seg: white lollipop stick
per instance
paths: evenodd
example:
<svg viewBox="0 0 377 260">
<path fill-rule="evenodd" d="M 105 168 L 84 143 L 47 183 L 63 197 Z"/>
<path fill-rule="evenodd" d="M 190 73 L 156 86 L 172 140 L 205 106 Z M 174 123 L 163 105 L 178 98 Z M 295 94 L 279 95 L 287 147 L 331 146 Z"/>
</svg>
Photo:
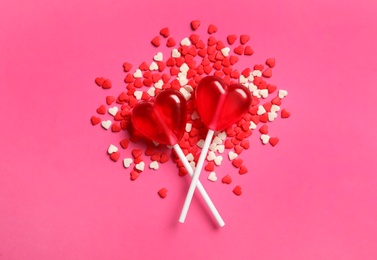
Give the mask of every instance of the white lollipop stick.
<svg viewBox="0 0 377 260">
<path fill-rule="evenodd" d="M 224 226 L 225 224 L 222 218 L 214 205 L 206 191 L 199 180 L 198 179 L 196 186 L 212 213 L 218 223 L 220 227 Z M 186 169 L 191 177 L 193 177 L 194 173 L 192 168 L 184 154 L 182 150 L 178 144 L 175 144 L 173 147 L 183 164 Z M 181 219 L 180 222 L 182 222 Z"/>
<path fill-rule="evenodd" d="M 179 220 L 179 222 L 184 223 L 194 192 L 199 180 L 200 175 L 203 165 L 205 159 L 213 136 L 214 135 L 214 131 L 210 129 L 207 134 L 198 162 L 194 173 L 192 179 L 186 198 L 183 206 Z"/>
</svg>

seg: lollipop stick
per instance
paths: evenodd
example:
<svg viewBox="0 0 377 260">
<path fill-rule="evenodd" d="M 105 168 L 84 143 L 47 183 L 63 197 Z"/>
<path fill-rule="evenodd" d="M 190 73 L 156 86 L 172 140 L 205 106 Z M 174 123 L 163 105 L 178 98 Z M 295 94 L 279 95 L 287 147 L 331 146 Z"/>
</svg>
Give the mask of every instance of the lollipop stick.
<svg viewBox="0 0 377 260">
<path fill-rule="evenodd" d="M 204 145 L 199 158 L 195 171 L 193 175 L 191 183 L 184 203 L 179 220 L 179 222 L 184 223 L 194 192 L 198 182 L 203 165 L 205 159 L 213 136 L 214 135 L 214 131 L 210 129 L 207 134 Z"/>
<path fill-rule="evenodd" d="M 197 182 L 196 188 L 197 187 L 199 191 L 216 220 L 221 227 L 225 225 L 225 224 L 222 218 L 214 205 L 206 191 L 199 180 Z M 177 144 L 173 146 L 173 147 L 183 164 L 186 169 L 191 177 L 193 177 L 194 173 L 192 168 L 188 161 L 183 152 L 178 144 Z"/>
</svg>

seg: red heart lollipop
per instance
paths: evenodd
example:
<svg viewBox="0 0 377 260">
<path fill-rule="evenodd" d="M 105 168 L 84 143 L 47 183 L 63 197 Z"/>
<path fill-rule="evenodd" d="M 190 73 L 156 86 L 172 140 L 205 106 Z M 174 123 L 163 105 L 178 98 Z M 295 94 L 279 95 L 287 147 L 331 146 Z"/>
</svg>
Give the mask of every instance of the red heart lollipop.
<svg viewBox="0 0 377 260">
<path fill-rule="evenodd" d="M 197 110 L 203 122 L 209 129 L 216 130 L 223 130 L 242 118 L 243 114 L 247 112 L 251 104 L 252 97 L 249 90 L 241 84 L 235 84 L 228 86 L 226 84 L 223 80 L 215 76 L 207 76 L 200 81 L 196 89 L 196 98 Z"/>
<path fill-rule="evenodd" d="M 181 93 L 174 90 L 168 89 L 161 92 L 156 97 L 154 102 L 141 102 L 134 107 L 132 113 L 132 122 L 135 129 L 145 136 L 152 140 L 162 144 L 172 145 L 177 144 L 182 137 L 183 136 L 186 124 L 187 111 L 185 99 Z"/>
</svg>

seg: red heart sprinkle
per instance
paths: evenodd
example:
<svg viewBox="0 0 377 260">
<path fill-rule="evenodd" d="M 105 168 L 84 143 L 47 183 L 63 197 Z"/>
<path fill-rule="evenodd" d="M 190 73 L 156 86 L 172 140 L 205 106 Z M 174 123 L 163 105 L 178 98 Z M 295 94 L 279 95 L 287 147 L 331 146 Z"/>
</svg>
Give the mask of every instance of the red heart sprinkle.
<svg viewBox="0 0 377 260">
<path fill-rule="evenodd" d="M 124 80 L 126 83 L 132 83 L 134 80 L 134 78 L 132 74 L 127 74 L 127 75 Z"/>
<path fill-rule="evenodd" d="M 243 45 L 249 41 L 250 37 L 251 36 L 245 35 L 241 35 L 240 37 L 240 41 L 242 45 Z"/>
<path fill-rule="evenodd" d="M 243 149 L 244 148 L 239 145 L 237 145 L 235 146 L 234 147 L 235 154 L 236 153 L 239 155 L 242 153 Z"/>
<path fill-rule="evenodd" d="M 140 175 L 140 173 L 134 170 L 133 169 L 130 173 L 130 179 L 133 181 L 137 179 Z"/>
<path fill-rule="evenodd" d="M 244 52 L 245 55 L 249 56 L 253 54 L 254 52 L 251 48 L 250 46 L 246 46 Z"/>
<path fill-rule="evenodd" d="M 272 69 L 271 68 L 267 68 L 267 69 L 263 71 L 262 76 L 268 78 L 270 78 L 272 75 Z"/>
<path fill-rule="evenodd" d="M 266 60 L 266 64 L 271 68 L 273 68 L 275 65 L 275 59 L 274 58 L 270 58 Z"/>
<path fill-rule="evenodd" d="M 208 28 L 208 33 L 211 34 L 216 33 L 218 29 L 217 26 L 216 26 L 212 24 L 210 24 Z"/>
<path fill-rule="evenodd" d="M 126 138 L 122 140 L 121 139 L 120 144 L 123 149 L 127 149 L 129 144 L 129 140 L 130 139 Z"/>
<path fill-rule="evenodd" d="M 126 61 L 123 65 L 123 68 L 125 72 L 129 72 L 131 70 L 132 66 L 133 65 L 127 62 Z"/>
<path fill-rule="evenodd" d="M 118 160 L 120 156 L 120 152 L 116 151 L 118 152 L 114 152 L 110 154 L 110 159 L 115 162 L 118 161 Z"/>
<path fill-rule="evenodd" d="M 168 38 L 166 45 L 168 47 L 172 47 L 176 45 L 176 40 L 175 42 L 174 38 L 170 37 L 171 38 Z"/>
<path fill-rule="evenodd" d="M 200 36 L 196 34 L 191 34 L 189 38 L 192 44 L 195 45 L 199 42 Z"/>
<path fill-rule="evenodd" d="M 103 82 L 102 87 L 104 89 L 110 89 L 112 86 L 111 81 L 108 79 L 107 79 Z"/>
<path fill-rule="evenodd" d="M 101 119 L 99 117 L 93 116 L 92 115 L 91 120 L 92 125 L 95 125 L 101 122 Z"/>
<path fill-rule="evenodd" d="M 233 189 L 233 193 L 237 195 L 238 196 L 240 196 L 242 193 L 242 189 L 240 185 L 238 185 Z"/>
<path fill-rule="evenodd" d="M 214 171 L 214 167 L 215 165 L 213 161 L 211 161 L 205 166 L 205 170 L 210 172 L 213 171 Z"/>
<path fill-rule="evenodd" d="M 194 20 L 191 22 L 191 26 L 192 30 L 196 30 L 200 25 L 200 21 L 198 20 Z"/>
<path fill-rule="evenodd" d="M 246 167 L 247 166 L 241 165 L 239 169 L 239 174 L 241 174 L 242 175 L 247 173 L 248 171 Z"/>
<path fill-rule="evenodd" d="M 161 28 L 160 33 L 161 35 L 166 38 L 167 37 L 170 35 L 169 28 L 167 27 L 162 29 Z"/>
<path fill-rule="evenodd" d="M 225 148 L 230 149 L 234 147 L 234 146 L 230 139 L 227 139 L 224 144 Z"/>
<path fill-rule="evenodd" d="M 244 149 L 248 149 L 250 146 L 249 140 L 243 140 L 242 142 L 241 140 L 240 146 L 244 148 Z"/>
<path fill-rule="evenodd" d="M 227 38 L 228 43 L 231 45 L 236 41 L 237 37 L 236 35 L 232 34 L 233 35 L 229 35 Z"/>
<path fill-rule="evenodd" d="M 281 117 L 284 118 L 289 118 L 290 116 L 290 112 L 285 109 L 284 108 L 281 112 Z"/>
<path fill-rule="evenodd" d="M 234 53 L 239 54 L 237 55 L 242 55 L 244 50 L 244 46 L 242 45 L 239 46 L 234 49 Z"/>
<path fill-rule="evenodd" d="M 273 104 L 279 106 L 281 105 L 281 99 L 278 97 L 276 97 L 272 99 L 271 102 Z"/>
<path fill-rule="evenodd" d="M 260 127 L 259 132 L 263 134 L 268 134 L 268 126 L 266 125 L 262 125 L 264 126 Z"/>
<path fill-rule="evenodd" d="M 162 198 L 165 198 L 167 195 L 167 189 L 165 188 L 163 188 L 158 191 L 158 195 Z"/>
<path fill-rule="evenodd" d="M 102 86 L 103 82 L 104 84 L 105 79 L 102 77 L 98 77 L 95 79 L 95 83 L 99 86 Z"/>
<path fill-rule="evenodd" d="M 272 137 L 269 139 L 269 143 L 273 146 L 275 146 L 279 141 L 280 140 L 276 137 Z"/>
<path fill-rule="evenodd" d="M 111 127 L 112 132 L 120 132 L 122 129 L 119 123 L 115 122 L 114 122 Z"/>
<path fill-rule="evenodd" d="M 232 160 L 232 165 L 236 167 L 237 168 L 238 168 L 242 165 L 243 161 L 241 158 L 236 158 Z"/>
<path fill-rule="evenodd" d="M 157 37 L 153 38 L 151 42 L 153 46 L 154 45 L 156 47 L 160 46 L 160 37 L 159 36 L 155 36 Z"/>
<path fill-rule="evenodd" d="M 104 115 L 106 112 L 106 107 L 103 105 L 102 105 L 98 108 L 96 109 L 98 110 L 96 110 L 98 114 L 100 114 Z"/>
<path fill-rule="evenodd" d="M 277 87 L 275 85 L 269 84 L 267 85 L 268 93 L 270 94 L 276 91 Z"/>
<path fill-rule="evenodd" d="M 258 70 L 262 71 L 264 69 L 264 65 L 262 64 L 258 64 L 254 65 L 254 70 Z"/>
<path fill-rule="evenodd" d="M 132 151 L 132 155 L 135 159 L 141 156 L 142 154 L 142 150 L 138 149 L 133 149 Z"/>
<path fill-rule="evenodd" d="M 164 163 L 168 161 L 169 161 L 169 157 L 167 153 L 164 152 L 162 153 L 161 154 L 159 162 L 161 163 Z"/>
<path fill-rule="evenodd" d="M 222 183 L 227 184 L 231 184 L 232 180 L 230 176 L 231 175 L 227 175 L 222 178 Z"/>
<path fill-rule="evenodd" d="M 106 100 L 107 105 L 111 105 L 115 100 L 116 99 L 112 96 L 108 96 L 107 95 Z"/>
</svg>

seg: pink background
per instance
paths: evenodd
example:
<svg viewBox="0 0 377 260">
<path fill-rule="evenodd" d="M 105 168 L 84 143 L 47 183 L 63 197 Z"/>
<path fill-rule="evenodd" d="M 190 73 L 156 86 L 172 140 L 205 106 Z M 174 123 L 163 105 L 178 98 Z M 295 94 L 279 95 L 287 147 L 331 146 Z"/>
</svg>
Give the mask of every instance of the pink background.
<svg viewBox="0 0 377 260">
<path fill-rule="evenodd" d="M 377 44 L 377 5 L 375 1 L 277 1 L 198 1 L 93 1 L 1 0 L 0 5 L 0 116 L 1 121 L 0 174 L 0 259 L 307 259 L 377 259 L 377 195 L 376 156 Z M 257 133 L 250 138 L 252 149 L 243 154 L 250 172 L 243 176 L 236 175 L 232 166 L 224 164 L 217 175 L 234 174 L 234 184 L 242 184 L 243 195 L 237 198 L 231 191 L 234 186 L 202 180 L 226 222 L 225 228 L 217 228 L 201 201 L 195 197 L 185 225 L 179 224 L 177 220 L 188 186 L 188 178 L 178 178 L 173 163 L 164 164 L 158 172 L 147 172 L 135 182 L 130 182 L 128 171 L 119 163 L 111 163 L 106 154 L 108 144 L 119 142 L 119 136 L 90 125 L 89 119 L 108 94 L 118 94 L 124 85 L 122 65 L 126 60 L 136 65 L 151 58 L 156 52 L 149 42 L 161 28 L 168 26 L 177 40 L 189 35 L 189 21 L 200 18 L 204 27 L 212 22 L 219 27 L 219 39 L 231 33 L 249 34 L 256 55 L 239 63 L 243 67 L 263 62 L 267 57 L 276 57 L 277 63 L 271 82 L 290 92 L 283 105 L 293 113 L 289 120 L 278 120 L 270 125 L 270 133 L 281 138 L 276 148 L 261 145 Z M 114 87 L 106 92 L 95 85 L 93 79 L 98 76 L 110 77 Z M 168 196 L 164 201 L 155 194 L 161 187 L 168 187 Z"/>
</svg>

